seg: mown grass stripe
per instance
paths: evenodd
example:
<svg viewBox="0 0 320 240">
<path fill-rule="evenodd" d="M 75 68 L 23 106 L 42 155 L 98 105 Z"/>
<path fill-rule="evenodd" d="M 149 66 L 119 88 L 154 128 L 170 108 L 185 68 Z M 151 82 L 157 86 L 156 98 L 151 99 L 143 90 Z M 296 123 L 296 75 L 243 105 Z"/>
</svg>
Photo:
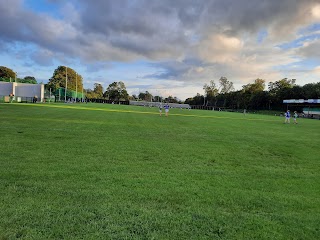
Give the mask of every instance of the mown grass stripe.
<svg viewBox="0 0 320 240">
<path fill-rule="evenodd" d="M 35 107 L 51 107 L 55 108 L 72 109 L 79 110 L 100 111 L 110 112 L 127 113 L 146 114 L 155 115 L 159 115 L 159 112 L 136 111 L 128 110 L 112 109 L 92 108 L 76 106 L 66 106 L 51 104 L 52 105 L 46 104 L 29 104 L 27 103 L 23 105 Z M 216 116 L 192 114 L 187 114 L 171 113 L 168 115 L 173 116 L 191 117 L 204 118 L 224 119 L 233 120 L 239 120 L 258 121 L 279 122 L 279 119 L 275 119 L 255 118 L 251 118 L 246 116 L 240 117 L 242 118 L 236 117 L 232 117 Z M 15 104 L 19 104 L 17 103 L 12 103 Z"/>
</svg>

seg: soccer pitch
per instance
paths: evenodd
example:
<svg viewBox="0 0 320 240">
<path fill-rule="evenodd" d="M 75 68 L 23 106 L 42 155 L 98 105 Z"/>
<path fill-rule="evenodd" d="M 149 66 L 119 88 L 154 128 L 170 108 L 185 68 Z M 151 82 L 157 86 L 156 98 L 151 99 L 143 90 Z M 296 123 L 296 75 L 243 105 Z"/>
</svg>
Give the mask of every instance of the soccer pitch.
<svg viewBox="0 0 320 240">
<path fill-rule="evenodd" d="M 169 117 L 159 116 L 158 108 L 152 108 L 102 104 L 0 104 L 0 130 L 1 134 L 0 161 L 0 239 L 215 239 L 319 239 L 320 231 L 320 120 L 298 119 L 298 124 L 283 124 L 285 118 L 273 116 L 193 110 L 170 109 Z"/>
</svg>

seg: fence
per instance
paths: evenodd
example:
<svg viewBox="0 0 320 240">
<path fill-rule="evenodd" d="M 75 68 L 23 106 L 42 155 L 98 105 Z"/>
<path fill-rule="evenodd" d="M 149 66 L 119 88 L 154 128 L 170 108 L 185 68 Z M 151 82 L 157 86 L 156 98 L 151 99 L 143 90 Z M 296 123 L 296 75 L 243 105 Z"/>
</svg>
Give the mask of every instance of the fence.
<svg viewBox="0 0 320 240">
<path fill-rule="evenodd" d="M 85 94 L 83 92 L 79 92 L 72 90 L 67 89 L 67 91 L 65 91 L 65 88 L 59 88 L 53 93 L 51 94 L 55 96 L 57 102 L 58 101 L 64 101 L 72 98 L 73 99 L 83 99 L 85 98 Z"/>
<path fill-rule="evenodd" d="M 35 102 L 35 98 L 33 97 L 29 97 L 13 96 L 14 97 L 6 96 L 0 96 L 0 102 L 3 103 L 9 103 L 13 102 L 24 103 L 30 103 Z M 44 99 L 39 99 L 37 98 L 36 102 L 43 102 L 46 100 Z"/>
<path fill-rule="evenodd" d="M 188 104 L 171 103 L 152 102 L 142 101 L 129 101 L 130 103 L 130 105 L 139 106 L 155 107 L 159 107 L 159 106 L 161 103 L 163 107 L 166 104 L 168 104 L 170 108 L 176 108 L 191 109 L 191 106 Z"/>
</svg>

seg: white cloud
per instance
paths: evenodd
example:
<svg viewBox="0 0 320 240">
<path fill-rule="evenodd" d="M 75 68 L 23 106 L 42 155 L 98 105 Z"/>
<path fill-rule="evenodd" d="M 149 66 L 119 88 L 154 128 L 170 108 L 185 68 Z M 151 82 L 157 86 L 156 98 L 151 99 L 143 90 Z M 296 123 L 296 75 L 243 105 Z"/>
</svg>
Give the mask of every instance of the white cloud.
<svg viewBox="0 0 320 240">
<path fill-rule="evenodd" d="M 320 45 L 320 38 L 313 40 L 304 42 L 303 46 L 300 48 L 296 50 L 296 54 L 306 59 L 310 58 L 315 59 L 319 59 L 320 57 L 319 53 Z"/>
<path fill-rule="evenodd" d="M 240 53 L 243 45 L 241 41 L 235 37 L 229 37 L 225 35 L 221 34 L 213 34 L 199 43 L 200 44 L 196 47 L 196 51 L 198 51 L 199 56 L 203 61 L 207 62 L 216 63 L 216 62 L 221 63 L 225 63 L 232 62 L 236 56 Z"/>
<path fill-rule="evenodd" d="M 320 4 L 317 4 L 317 5 L 313 7 L 311 13 L 312 11 L 312 16 L 317 19 L 320 19 Z"/>
<path fill-rule="evenodd" d="M 316 66 L 318 67 L 314 68 L 313 72 L 316 76 L 320 77 L 320 66 Z"/>
</svg>

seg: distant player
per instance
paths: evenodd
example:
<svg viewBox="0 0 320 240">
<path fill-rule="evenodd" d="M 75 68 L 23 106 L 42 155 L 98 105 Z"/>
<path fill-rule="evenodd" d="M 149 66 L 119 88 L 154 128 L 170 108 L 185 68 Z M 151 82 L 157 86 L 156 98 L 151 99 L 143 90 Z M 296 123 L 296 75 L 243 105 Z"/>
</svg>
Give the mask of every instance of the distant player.
<svg viewBox="0 0 320 240">
<path fill-rule="evenodd" d="M 294 111 L 293 120 L 294 118 L 294 124 L 297 124 L 297 121 L 298 115 L 296 111 Z"/>
<path fill-rule="evenodd" d="M 169 113 L 169 108 L 170 108 L 168 104 L 167 104 L 164 106 L 165 110 L 165 114 L 167 118 Z"/>
<path fill-rule="evenodd" d="M 159 113 L 161 117 L 162 115 L 162 104 L 160 102 L 159 107 Z"/>
<path fill-rule="evenodd" d="M 285 122 L 283 123 L 287 124 L 286 123 L 290 124 L 290 110 L 287 110 L 286 114 L 285 112 Z"/>
</svg>

